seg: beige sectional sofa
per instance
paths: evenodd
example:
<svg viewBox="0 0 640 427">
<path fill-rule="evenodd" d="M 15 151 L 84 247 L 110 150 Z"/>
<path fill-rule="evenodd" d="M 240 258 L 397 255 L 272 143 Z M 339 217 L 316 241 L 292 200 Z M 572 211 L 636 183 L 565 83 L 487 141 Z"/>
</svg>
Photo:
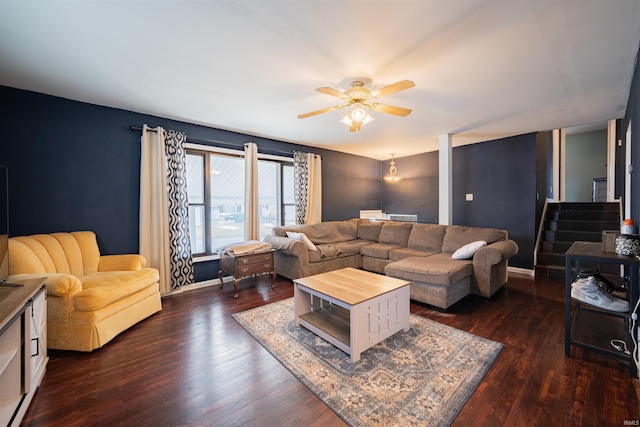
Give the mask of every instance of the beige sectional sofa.
<svg viewBox="0 0 640 427">
<path fill-rule="evenodd" d="M 271 235 L 263 240 L 272 244 L 275 250 L 275 268 L 277 273 L 292 280 L 298 278 L 346 267 L 359 268 L 411 281 L 410 294 L 412 299 L 444 309 L 471 293 L 487 297 L 491 296 L 507 282 L 507 260 L 518 252 L 517 244 L 508 238 L 507 231 L 491 228 L 468 227 L 455 225 L 419 224 L 392 221 L 380 222 L 354 218 L 346 221 L 330 221 L 312 225 L 274 227 Z M 473 250 L 472 246 L 483 246 Z"/>
</svg>

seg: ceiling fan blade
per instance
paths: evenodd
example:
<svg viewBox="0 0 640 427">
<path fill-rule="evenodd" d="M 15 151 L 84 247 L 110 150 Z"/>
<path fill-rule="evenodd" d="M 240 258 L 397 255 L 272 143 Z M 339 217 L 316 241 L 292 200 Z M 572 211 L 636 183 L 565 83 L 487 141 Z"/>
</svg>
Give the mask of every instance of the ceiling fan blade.
<svg viewBox="0 0 640 427">
<path fill-rule="evenodd" d="M 415 86 L 415 82 L 408 80 L 403 80 L 384 87 L 375 91 L 371 92 L 371 96 L 378 98 L 385 96 L 407 89 L 411 88 Z"/>
<path fill-rule="evenodd" d="M 370 106 L 372 110 L 404 117 L 410 114 L 413 110 L 400 107 L 382 104 L 375 103 Z"/>
<path fill-rule="evenodd" d="M 344 107 L 346 105 L 338 105 L 340 106 L 335 106 L 322 109 L 307 113 L 296 116 L 300 119 L 302 119 L 313 116 L 340 109 Z"/>
<path fill-rule="evenodd" d="M 344 93 L 332 88 L 328 87 L 321 87 L 316 89 L 316 91 L 332 96 L 340 98 L 344 98 L 348 96 L 344 94 Z"/>
</svg>

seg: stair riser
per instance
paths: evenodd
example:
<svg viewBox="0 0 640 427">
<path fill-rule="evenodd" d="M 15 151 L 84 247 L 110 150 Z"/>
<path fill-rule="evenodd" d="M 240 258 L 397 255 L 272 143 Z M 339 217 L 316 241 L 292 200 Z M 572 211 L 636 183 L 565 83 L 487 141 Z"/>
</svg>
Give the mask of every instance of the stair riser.
<svg viewBox="0 0 640 427">
<path fill-rule="evenodd" d="M 602 236 L 602 232 L 585 232 L 563 231 L 557 231 L 545 230 L 543 236 L 543 240 L 547 242 L 551 242 L 555 241 L 562 242 L 588 241 L 589 242 L 601 242 Z"/>
<path fill-rule="evenodd" d="M 549 220 L 565 220 L 570 221 L 574 220 L 585 221 L 602 221 L 611 222 L 619 225 L 620 221 L 620 217 L 618 213 L 614 212 L 595 212 L 591 211 L 587 212 L 571 211 L 567 212 L 563 211 L 556 211 L 554 212 L 547 212 L 546 219 Z"/>
<path fill-rule="evenodd" d="M 549 220 L 545 222 L 544 228 L 547 230 L 581 231 L 600 232 L 607 230 L 619 230 L 620 228 L 617 223 L 607 222 L 576 221 L 557 221 Z"/>
<path fill-rule="evenodd" d="M 576 211 L 574 210 L 583 211 L 608 211 L 619 212 L 620 206 L 618 202 L 564 202 L 562 203 L 549 203 L 547 207 L 547 211 Z"/>
</svg>

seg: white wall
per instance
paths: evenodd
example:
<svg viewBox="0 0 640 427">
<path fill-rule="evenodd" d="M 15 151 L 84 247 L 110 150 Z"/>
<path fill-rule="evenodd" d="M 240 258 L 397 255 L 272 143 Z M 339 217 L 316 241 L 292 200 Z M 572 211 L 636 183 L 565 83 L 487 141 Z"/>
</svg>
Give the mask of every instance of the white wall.
<svg viewBox="0 0 640 427">
<path fill-rule="evenodd" d="M 607 178 L 607 131 L 605 129 L 593 131 L 566 135 L 565 152 L 565 196 L 564 201 L 571 202 L 587 202 L 592 201 L 593 178 Z"/>
</svg>

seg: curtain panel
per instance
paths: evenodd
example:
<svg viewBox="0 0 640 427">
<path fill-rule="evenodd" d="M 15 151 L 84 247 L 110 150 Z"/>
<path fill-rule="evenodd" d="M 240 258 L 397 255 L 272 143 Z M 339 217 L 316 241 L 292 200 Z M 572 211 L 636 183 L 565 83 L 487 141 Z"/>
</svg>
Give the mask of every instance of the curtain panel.
<svg viewBox="0 0 640 427">
<path fill-rule="evenodd" d="M 322 194 L 321 157 L 312 153 L 307 153 L 294 151 L 294 196 L 296 219 L 296 224 L 316 224 L 322 221 Z"/>
<path fill-rule="evenodd" d="M 260 240 L 259 225 L 259 195 L 258 162 L 258 152 L 256 143 L 247 143 L 244 145 L 245 159 L 245 184 L 244 203 L 245 207 L 244 224 L 244 236 L 245 240 Z"/>
<path fill-rule="evenodd" d="M 186 181 L 186 154 L 185 147 L 186 137 L 184 133 L 164 129 L 159 127 L 154 130 L 144 124 L 141 140 L 140 197 L 140 220 L 139 229 L 140 252 L 147 260 L 149 266 L 158 269 L 160 274 L 159 284 L 161 293 L 166 294 L 193 282 L 194 276 L 189 233 L 189 222 Z"/>
</svg>

